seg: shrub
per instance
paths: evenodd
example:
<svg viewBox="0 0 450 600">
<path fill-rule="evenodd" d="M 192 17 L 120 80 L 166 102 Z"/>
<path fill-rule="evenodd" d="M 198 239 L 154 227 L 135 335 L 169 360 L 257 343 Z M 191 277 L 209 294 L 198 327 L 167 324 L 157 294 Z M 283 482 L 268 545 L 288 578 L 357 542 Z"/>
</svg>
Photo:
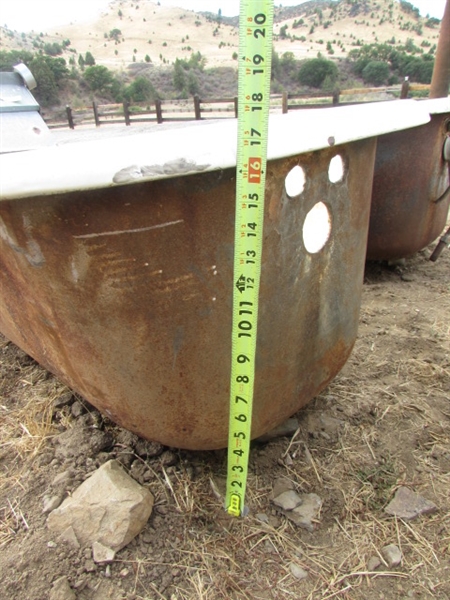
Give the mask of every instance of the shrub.
<svg viewBox="0 0 450 600">
<path fill-rule="evenodd" d="M 411 81 L 427 84 L 431 83 L 434 65 L 434 60 L 423 60 L 418 58 L 414 58 L 404 66 L 404 74 L 409 76 Z"/>
<path fill-rule="evenodd" d="M 113 75 L 109 69 L 101 65 L 96 66 L 90 66 L 85 70 L 84 75 L 84 79 L 92 91 L 97 91 L 102 93 L 106 93 L 110 91 L 113 83 L 114 79 Z"/>
<path fill-rule="evenodd" d="M 115 28 L 109 32 L 109 37 L 117 42 L 120 42 L 120 38 L 122 35 L 121 29 Z"/>
<path fill-rule="evenodd" d="M 30 62 L 29 67 L 35 78 L 38 85 L 36 91 L 36 97 L 43 106 L 47 106 L 59 103 L 57 80 L 45 56 L 41 55 L 38 55 Z"/>
<path fill-rule="evenodd" d="M 85 64 L 88 66 L 94 66 L 95 64 L 95 60 L 91 52 L 87 51 L 85 55 Z"/>
<path fill-rule="evenodd" d="M 123 93 L 124 98 L 138 102 L 150 101 L 156 99 L 158 95 L 154 87 L 150 81 L 144 76 L 139 76 L 128 86 L 125 89 Z"/>
<path fill-rule="evenodd" d="M 335 82 L 337 80 L 339 72 L 336 64 L 332 61 L 320 57 L 315 59 L 311 59 L 304 62 L 300 69 L 298 76 L 299 80 L 302 85 L 306 85 L 312 87 L 320 88 L 326 78 L 331 81 Z"/>
<path fill-rule="evenodd" d="M 47 55 L 52 56 L 56 56 L 62 54 L 63 50 L 63 49 L 60 44 L 59 44 L 55 42 L 53 43 L 46 43 L 44 46 L 44 51 Z"/>
<path fill-rule="evenodd" d="M 365 82 L 372 84 L 376 86 L 381 85 L 386 82 L 389 75 L 389 66 L 385 62 L 377 61 L 370 61 L 365 66 L 362 71 L 362 76 Z"/>
</svg>

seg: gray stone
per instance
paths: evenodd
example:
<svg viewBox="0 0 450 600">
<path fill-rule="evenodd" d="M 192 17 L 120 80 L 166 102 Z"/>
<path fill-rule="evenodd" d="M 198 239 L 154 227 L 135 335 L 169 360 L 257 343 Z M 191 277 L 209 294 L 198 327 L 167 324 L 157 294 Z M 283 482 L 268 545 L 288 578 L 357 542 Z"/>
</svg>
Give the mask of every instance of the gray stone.
<svg viewBox="0 0 450 600">
<path fill-rule="evenodd" d="M 384 547 L 381 551 L 383 557 L 389 567 L 392 568 L 400 565 L 402 560 L 402 554 L 399 548 L 395 544 L 391 544 Z"/>
<path fill-rule="evenodd" d="M 302 503 L 301 497 L 293 490 L 288 490 L 280 494 L 280 495 L 273 499 L 273 503 L 279 507 L 286 511 L 290 511 L 294 509 Z"/>
<path fill-rule="evenodd" d="M 170 450 L 167 450 L 163 452 L 161 456 L 160 461 L 161 466 L 165 467 L 169 467 L 174 465 L 178 463 L 178 458 L 176 453 Z"/>
<path fill-rule="evenodd" d="M 76 600 L 76 595 L 70 586 L 67 577 L 63 576 L 58 579 L 54 582 L 49 596 L 49 600 Z"/>
<path fill-rule="evenodd" d="M 293 464 L 293 460 L 289 453 L 285 456 L 284 461 L 284 463 L 288 466 L 292 466 Z"/>
<path fill-rule="evenodd" d="M 75 474 L 73 470 L 72 469 L 68 469 L 56 475 L 51 484 L 54 487 L 64 486 L 72 480 Z"/>
<path fill-rule="evenodd" d="M 42 513 L 47 514 L 51 512 L 57 508 L 61 503 L 63 499 L 63 495 L 59 493 L 59 495 L 48 496 L 44 496 L 43 501 L 43 508 Z"/>
<path fill-rule="evenodd" d="M 72 404 L 71 408 L 71 412 L 73 416 L 73 417 L 77 418 L 79 417 L 86 412 L 86 410 L 82 403 L 77 400 Z"/>
<path fill-rule="evenodd" d="M 294 435 L 297 430 L 299 426 L 299 422 L 297 418 L 293 417 L 288 419 L 278 426 L 266 433 L 259 437 L 254 441 L 264 443 L 276 438 L 290 436 Z"/>
<path fill-rule="evenodd" d="M 63 394 L 54 400 L 53 405 L 56 408 L 60 408 L 69 404 L 74 401 L 74 397 L 72 393 L 68 392 Z"/>
<path fill-rule="evenodd" d="M 72 546 L 73 548 L 78 549 L 81 547 L 74 530 L 72 526 L 68 526 L 64 531 L 63 530 L 59 537 L 60 540 L 65 542 Z"/>
<path fill-rule="evenodd" d="M 93 560 L 91 559 L 89 559 L 84 562 L 84 571 L 88 573 L 92 573 L 96 571 L 96 566 Z"/>
<path fill-rule="evenodd" d="M 331 417 L 325 414 L 320 414 L 320 424 L 323 430 L 328 433 L 335 433 L 339 431 L 342 427 L 344 423 L 342 420 Z"/>
<path fill-rule="evenodd" d="M 435 504 L 405 487 L 399 487 L 393 499 L 385 508 L 385 513 L 407 520 L 411 520 L 421 515 L 431 514 L 437 511 L 437 508 Z"/>
<path fill-rule="evenodd" d="M 308 572 L 306 571 L 295 563 L 290 563 L 289 568 L 291 573 L 296 579 L 301 580 L 306 579 L 304 578 L 308 577 Z"/>
<path fill-rule="evenodd" d="M 113 436 L 110 432 L 102 431 L 96 428 L 83 425 L 77 425 L 76 427 L 67 430 L 54 438 L 56 457 L 65 459 L 72 458 L 76 458 L 80 456 L 87 457 L 93 457 L 101 451 L 106 449 L 112 446 L 114 442 Z"/>
<path fill-rule="evenodd" d="M 301 500 L 301 504 L 292 510 L 290 511 L 283 511 L 283 514 L 298 526 L 308 530 L 308 531 L 313 532 L 315 527 L 314 521 L 316 521 L 322 505 L 322 500 L 317 494 L 312 493 L 310 494 L 306 494 L 299 496 Z"/>
<path fill-rule="evenodd" d="M 94 542 L 92 546 L 92 550 L 93 558 L 94 562 L 98 564 L 103 564 L 110 563 L 114 560 L 115 556 L 115 551 L 99 542 Z"/>
<path fill-rule="evenodd" d="M 140 456 L 146 458 L 153 458 L 158 456 L 162 454 L 164 450 L 164 446 L 157 442 L 148 441 L 140 438 L 135 442 L 135 452 Z"/>
<path fill-rule="evenodd" d="M 154 500 L 152 494 L 132 479 L 126 473 L 116 461 L 112 460 L 103 465 L 98 469 L 74 491 L 72 496 L 65 499 L 62 505 L 48 515 L 47 525 L 52 532 L 65 532 L 71 526 L 80 545 L 87 546 L 96 541 L 116 551 L 124 547 L 142 530 L 151 514 Z"/>
<path fill-rule="evenodd" d="M 257 520 L 263 523 L 268 524 L 269 524 L 269 518 L 267 514 L 263 513 L 257 513 L 255 516 Z"/>
<path fill-rule="evenodd" d="M 367 570 L 371 572 L 375 571 L 381 564 L 381 559 L 377 556 L 373 556 L 369 558 L 367 565 Z"/>
<path fill-rule="evenodd" d="M 291 480 L 284 477 L 282 477 L 275 480 L 273 486 L 272 499 L 280 495 L 284 492 L 288 490 L 294 490 L 294 485 Z"/>
</svg>

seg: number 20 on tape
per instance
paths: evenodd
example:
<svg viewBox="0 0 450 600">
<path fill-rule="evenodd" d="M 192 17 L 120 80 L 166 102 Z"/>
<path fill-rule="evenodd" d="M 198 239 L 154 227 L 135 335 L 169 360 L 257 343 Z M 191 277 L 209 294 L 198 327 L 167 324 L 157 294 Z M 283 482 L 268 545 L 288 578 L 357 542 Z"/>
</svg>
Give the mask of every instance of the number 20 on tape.
<svg viewBox="0 0 450 600">
<path fill-rule="evenodd" d="M 255 374 L 256 342 L 264 212 L 265 173 L 266 169 L 272 47 L 273 0 L 240 0 L 238 95 L 238 135 L 237 158 L 233 303 L 230 396 L 227 483 L 225 509 L 233 516 L 245 515 L 245 494 L 247 481 Z"/>
</svg>

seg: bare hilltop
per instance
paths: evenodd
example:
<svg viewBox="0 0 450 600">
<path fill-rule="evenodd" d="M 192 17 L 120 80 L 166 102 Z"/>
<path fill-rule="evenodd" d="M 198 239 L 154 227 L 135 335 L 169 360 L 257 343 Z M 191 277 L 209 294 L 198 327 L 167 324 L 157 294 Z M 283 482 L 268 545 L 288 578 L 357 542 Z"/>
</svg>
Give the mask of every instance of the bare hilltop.
<svg viewBox="0 0 450 600">
<path fill-rule="evenodd" d="M 189 58 L 192 53 L 200 52 L 206 58 L 208 67 L 225 66 L 236 66 L 235 54 L 238 48 L 238 17 L 228 18 L 212 13 L 201 13 L 174 7 L 164 7 L 151 0 L 112 0 L 107 9 L 96 20 L 85 21 L 81 18 L 64 26 L 46 31 L 19 32 L 0 27 L 0 50 L 23 49 L 33 51 L 51 43 L 62 46 L 62 55 L 68 61 L 75 56 L 89 52 L 94 56 L 96 63 L 117 71 L 125 69 L 133 62 L 147 62 L 156 67 L 171 64 L 177 59 Z M 394 46 L 405 44 L 410 39 L 418 46 L 428 49 L 437 43 L 440 24 L 438 19 L 419 16 L 419 11 L 408 2 L 396 0 L 342 0 L 336 3 L 325 0 L 313 0 L 297 6 L 275 9 L 274 48 L 281 55 L 286 52 L 292 53 L 296 59 L 315 58 L 319 52 L 330 58 L 345 57 L 352 48 L 361 44 L 390 43 Z"/>
</svg>

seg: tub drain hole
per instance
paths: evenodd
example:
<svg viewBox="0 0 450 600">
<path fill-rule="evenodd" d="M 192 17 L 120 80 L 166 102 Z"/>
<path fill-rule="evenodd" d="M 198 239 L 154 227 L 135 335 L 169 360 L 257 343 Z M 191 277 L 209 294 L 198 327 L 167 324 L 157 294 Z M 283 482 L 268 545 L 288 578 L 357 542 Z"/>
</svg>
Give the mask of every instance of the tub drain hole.
<svg viewBox="0 0 450 600">
<path fill-rule="evenodd" d="M 330 236 L 331 230 L 331 219 L 329 211 L 326 205 L 322 202 L 317 202 L 306 216 L 303 226 L 303 240 L 305 247 L 308 252 L 313 254 L 318 252 L 324 247 Z"/>
</svg>

